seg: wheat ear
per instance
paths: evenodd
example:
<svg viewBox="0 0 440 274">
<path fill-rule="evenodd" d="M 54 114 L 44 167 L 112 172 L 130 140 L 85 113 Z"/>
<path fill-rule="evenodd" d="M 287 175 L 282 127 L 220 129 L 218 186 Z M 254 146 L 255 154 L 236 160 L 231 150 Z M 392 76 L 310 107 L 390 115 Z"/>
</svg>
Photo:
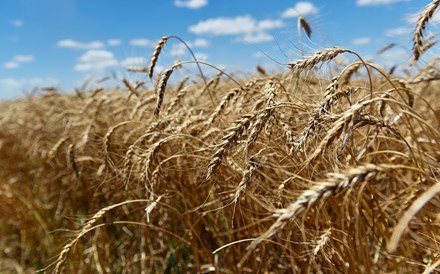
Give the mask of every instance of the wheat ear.
<svg viewBox="0 0 440 274">
<path fill-rule="evenodd" d="M 150 60 L 150 64 L 148 68 L 148 75 L 150 79 L 153 77 L 154 69 L 157 62 L 159 56 L 169 38 L 169 36 L 163 36 L 157 43 Z"/>
<path fill-rule="evenodd" d="M 273 107 L 275 104 L 275 98 L 277 93 L 279 89 L 279 82 L 269 81 L 264 90 L 266 94 L 265 103 L 265 109 L 259 111 L 254 124 L 253 125 L 246 144 L 246 149 L 249 149 L 250 146 L 255 143 L 260 133 L 272 115 L 274 111 Z"/>
<path fill-rule="evenodd" d="M 311 39 L 311 35 L 312 31 L 310 26 L 307 21 L 304 17 L 300 16 L 298 19 L 298 25 L 302 27 L 304 30 L 308 38 Z"/>
<path fill-rule="evenodd" d="M 224 96 L 219 104 L 212 114 L 206 122 L 206 126 L 208 127 L 212 125 L 212 124 L 215 120 L 223 111 L 232 98 L 236 96 L 241 90 L 238 88 L 233 88 L 229 93 Z"/>
<path fill-rule="evenodd" d="M 332 47 L 334 48 L 325 49 L 324 51 L 318 52 L 311 56 L 305 57 L 304 59 L 293 62 L 289 64 L 288 65 L 289 68 L 293 70 L 298 71 L 304 69 L 311 69 L 316 65 L 321 62 L 329 61 L 333 59 L 340 54 L 346 52 L 355 54 L 354 52 L 350 50 L 337 47 Z"/>
<path fill-rule="evenodd" d="M 428 22 L 433 16 L 436 10 L 440 4 L 440 0 L 435 0 L 428 4 L 422 13 L 420 14 L 416 24 L 416 27 L 414 32 L 413 41 L 413 58 L 412 63 L 415 63 L 421 56 L 424 52 L 423 47 L 423 41 L 424 31 Z"/>
<path fill-rule="evenodd" d="M 239 119 L 236 123 L 236 125 L 229 129 L 229 133 L 222 138 L 223 142 L 218 145 L 219 147 L 212 157 L 207 169 L 207 173 L 205 177 L 206 181 L 210 180 L 214 173 L 218 168 L 226 154 L 229 148 L 233 146 L 242 136 L 249 126 L 254 116 L 246 115 Z"/>
<path fill-rule="evenodd" d="M 158 116 L 160 112 L 160 110 L 163 100 L 167 84 L 168 81 L 175 67 L 173 66 L 165 71 L 162 75 L 160 80 L 158 84 L 157 91 L 157 98 L 156 107 L 154 113 L 155 116 Z"/>
<path fill-rule="evenodd" d="M 67 162 L 69 166 L 72 170 L 75 176 L 79 181 L 80 178 L 80 172 L 79 170 L 75 158 L 76 160 L 75 153 L 75 146 L 74 144 L 70 144 L 68 147 L 66 156 Z"/>
<path fill-rule="evenodd" d="M 126 86 L 129 91 L 137 97 L 139 97 L 139 93 L 137 92 L 136 88 L 135 88 L 131 85 L 127 79 L 123 79 L 123 82 L 125 86 Z"/>
</svg>

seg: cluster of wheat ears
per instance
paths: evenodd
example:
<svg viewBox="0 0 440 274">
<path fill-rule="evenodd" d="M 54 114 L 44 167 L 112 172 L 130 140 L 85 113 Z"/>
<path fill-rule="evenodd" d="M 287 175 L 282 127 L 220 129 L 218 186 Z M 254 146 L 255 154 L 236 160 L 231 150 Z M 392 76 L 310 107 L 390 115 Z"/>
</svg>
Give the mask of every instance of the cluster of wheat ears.
<svg viewBox="0 0 440 274">
<path fill-rule="evenodd" d="M 178 63 L 160 73 L 154 90 L 144 88 L 144 83 L 124 80 L 125 89 L 86 91 L 82 89 L 71 95 L 51 91 L 12 102 L 1 103 L 0 120 L 0 248 L 0 271 L 28 272 L 32 271 L 82 273 L 420 273 L 440 272 L 440 75 L 437 57 L 426 63 L 418 59 L 437 42 L 423 33 L 440 2 L 435 0 L 420 14 L 414 31 L 411 73 L 397 75 L 363 59 L 354 51 L 337 47 L 326 49 L 289 64 L 286 72 L 268 74 L 261 66 L 249 79 L 240 79 L 221 70 L 211 79 L 203 75 L 204 67 L 215 67 L 197 60 Z M 184 40 L 168 35 L 159 41 L 152 55 L 149 67 L 129 68 L 152 78 L 161 52 L 170 39 Z M 186 77 L 176 85 L 167 85 L 174 72 L 182 67 L 198 65 L 200 79 L 192 82 Z M 297 21 L 308 37 L 312 29 L 303 17 Z M 335 75 L 330 81 L 323 79 L 320 71 L 326 68 Z M 341 55 L 347 56 L 344 61 L 333 62 Z M 391 48 L 392 44 L 383 48 L 378 55 Z"/>
</svg>

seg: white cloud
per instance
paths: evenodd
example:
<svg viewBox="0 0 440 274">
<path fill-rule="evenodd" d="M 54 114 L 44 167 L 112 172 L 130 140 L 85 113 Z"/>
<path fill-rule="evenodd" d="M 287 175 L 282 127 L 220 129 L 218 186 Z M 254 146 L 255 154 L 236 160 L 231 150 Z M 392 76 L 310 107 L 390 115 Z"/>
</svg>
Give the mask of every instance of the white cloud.
<svg viewBox="0 0 440 274">
<path fill-rule="evenodd" d="M 195 53 L 195 55 L 198 61 L 207 61 L 208 57 L 208 54 L 204 53 Z"/>
<path fill-rule="evenodd" d="M 397 27 L 399 28 L 394 28 L 388 29 L 385 31 L 385 35 L 389 37 L 392 37 L 406 35 L 411 35 L 412 31 L 412 30 L 406 27 Z"/>
<path fill-rule="evenodd" d="M 8 41 L 14 43 L 18 41 L 19 41 L 19 40 L 18 36 L 10 36 L 9 38 L 8 36 Z"/>
<path fill-rule="evenodd" d="M 202 34 L 206 34 L 215 36 L 224 35 L 234 35 L 251 32 L 256 28 L 256 20 L 250 16 L 240 16 L 233 18 L 227 18 L 223 17 L 213 18 L 203 21 L 201 21 L 195 25 L 190 26 L 189 29 L 190 32 L 201 35 Z"/>
<path fill-rule="evenodd" d="M 119 39 L 109 39 L 108 41 L 107 39 L 107 44 L 110 46 L 117 46 L 121 45 L 122 41 Z"/>
<path fill-rule="evenodd" d="M 279 20 L 261 20 L 263 21 L 259 21 L 257 27 L 260 30 L 268 30 L 282 27 L 284 25 L 283 21 Z"/>
<path fill-rule="evenodd" d="M 79 49 L 91 50 L 94 49 L 100 49 L 104 47 L 104 43 L 98 40 L 87 42 L 86 43 L 80 42 L 70 39 L 65 39 L 57 42 L 57 46 L 62 48 Z"/>
<path fill-rule="evenodd" d="M 3 67 L 6 69 L 16 69 L 20 67 L 20 64 L 17 62 L 13 61 L 9 61 L 5 63 L 4 62 Z"/>
<path fill-rule="evenodd" d="M 385 5 L 400 2 L 407 1 L 409 0 L 357 0 L 356 3 L 359 6 L 364 6 L 381 5 Z"/>
<path fill-rule="evenodd" d="M 177 7 L 184 7 L 192 9 L 198 9 L 203 7 L 207 5 L 208 4 L 208 0 L 175 0 L 174 3 Z"/>
<path fill-rule="evenodd" d="M 2 78 L 4 79 L 0 79 L 0 86 L 1 86 L 3 91 L 10 92 L 12 91 L 10 90 L 15 90 L 20 89 L 23 83 L 23 80 L 19 80 L 14 78 Z"/>
<path fill-rule="evenodd" d="M 22 63 L 33 62 L 35 59 L 33 55 L 17 55 L 13 57 L 13 60 L 16 62 Z"/>
<path fill-rule="evenodd" d="M 189 27 L 190 32 L 200 35 L 204 34 L 214 36 L 233 35 L 238 36 L 238 41 L 248 42 L 252 43 L 269 41 L 273 39 L 271 35 L 266 31 L 273 29 L 279 28 L 283 26 L 283 22 L 280 20 L 266 20 L 258 21 L 254 18 L 248 15 L 246 16 L 239 16 L 232 18 L 223 17 L 213 18 L 198 22 L 197 24 Z"/>
<path fill-rule="evenodd" d="M 258 58 L 268 57 L 262 52 L 260 51 L 257 52 L 255 52 L 253 53 L 253 57 Z"/>
<path fill-rule="evenodd" d="M 80 57 L 79 60 L 82 62 L 95 62 L 104 60 L 113 59 L 114 58 L 112 53 L 108 51 L 104 50 L 89 50 Z"/>
<path fill-rule="evenodd" d="M 281 16 L 284 18 L 292 18 L 302 16 L 306 16 L 318 14 L 319 10 L 313 3 L 304 1 L 300 1 L 302 2 L 297 2 L 293 8 L 290 8 L 284 11 Z"/>
<path fill-rule="evenodd" d="M 147 62 L 146 58 L 142 57 L 129 57 L 121 61 L 121 65 L 125 67 L 134 66 L 144 66 L 148 63 Z"/>
<path fill-rule="evenodd" d="M 187 51 L 186 47 L 182 44 L 173 44 L 171 47 L 170 51 L 170 55 L 176 57 L 180 57 L 184 55 L 185 55 L 186 51 Z"/>
<path fill-rule="evenodd" d="M 185 45 L 181 43 L 175 43 L 177 44 L 172 44 L 170 51 L 170 55 L 176 57 L 181 57 L 187 53 L 188 51 Z M 199 38 L 193 41 L 186 41 L 186 43 L 191 49 L 196 48 L 206 48 L 210 46 L 210 42 L 208 40 L 201 38 Z"/>
<path fill-rule="evenodd" d="M 21 67 L 21 63 L 26 63 L 33 62 L 35 59 L 33 55 L 17 55 L 13 57 L 12 60 L 7 62 L 3 64 L 3 67 L 6 69 L 16 69 Z"/>
<path fill-rule="evenodd" d="M 9 99 L 21 96 L 24 90 L 29 90 L 35 87 L 40 86 L 55 86 L 59 85 L 59 80 L 54 78 L 48 77 L 43 78 L 41 77 L 36 77 L 28 79 L 6 78 L 0 79 L 0 99 Z"/>
<path fill-rule="evenodd" d="M 136 38 L 138 39 L 133 39 L 129 41 L 129 43 L 131 46 L 142 47 L 155 47 L 155 45 L 156 43 L 151 41 L 151 40 L 140 38 Z"/>
<path fill-rule="evenodd" d="M 189 43 L 189 46 L 192 47 L 196 47 L 205 48 L 210 46 L 210 42 L 208 40 L 201 38 L 199 38 L 195 40 L 194 41 Z"/>
<path fill-rule="evenodd" d="M 271 41 L 273 40 L 273 36 L 265 32 L 259 32 L 255 33 L 247 33 L 242 37 L 237 40 L 240 41 L 250 43 L 257 43 Z"/>
<path fill-rule="evenodd" d="M 401 48 L 393 48 L 391 49 L 386 51 L 382 54 L 382 58 L 379 60 L 384 62 L 384 65 L 393 66 L 391 65 L 401 64 L 403 59 L 404 60 L 410 60 L 409 55 L 409 53 L 405 50 Z"/>
<path fill-rule="evenodd" d="M 59 83 L 58 79 L 52 78 L 47 78 L 36 77 L 25 80 L 23 81 L 33 87 L 40 86 L 55 86 L 59 84 Z"/>
<path fill-rule="evenodd" d="M 13 26 L 19 28 L 17 27 L 22 27 L 24 24 L 25 23 L 21 20 L 18 19 L 10 21 L 10 24 Z"/>
<path fill-rule="evenodd" d="M 371 39 L 367 37 L 359 37 L 361 38 L 356 38 L 351 41 L 352 44 L 355 45 L 359 46 L 366 45 L 371 43 Z"/>
<path fill-rule="evenodd" d="M 117 60 L 114 57 L 113 53 L 105 50 L 90 50 L 85 53 L 79 58 L 80 63 L 74 66 L 74 70 L 79 72 L 102 71 L 112 67 L 116 67 L 118 64 Z"/>
</svg>

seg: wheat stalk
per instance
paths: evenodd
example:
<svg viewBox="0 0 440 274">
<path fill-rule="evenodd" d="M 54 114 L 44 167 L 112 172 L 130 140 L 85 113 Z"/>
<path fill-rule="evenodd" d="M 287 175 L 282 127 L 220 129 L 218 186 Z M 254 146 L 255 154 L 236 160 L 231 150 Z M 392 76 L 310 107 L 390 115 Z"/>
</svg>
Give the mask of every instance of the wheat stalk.
<svg viewBox="0 0 440 274">
<path fill-rule="evenodd" d="M 367 182 L 378 175 L 376 174 L 389 170 L 404 168 L 403 166 L 397 165 L 386 165 L 388 164 L 375 165 L 367 162 L 367 164 L 354 167 L 343 173 L 329 173 L 326 180 L 315 184 L 310 188 L 302 192 L 300 196 L 286 208 L 276 210 L 274 214 L 277 219 L 268 230 L 253 241 L 247 248 L 248 251 L 242 260 L 240 264 L 242 264 L 259 243 L 270 238 L 277 233 L 291 220 L 307 209 L 308 209 L 320 202 L 325 202 L 330 196 L 334 196 L 349 188 L 355 187 L 362 182 Z"/>
<path fill-rule="evenodd" d="M 63 249 L 60 253 L 56 261 L 56 265 L 54 271 L 55 274 L 59 274 L 62 273 L 64 265 L 69 254 L 72 248 L 80 238 L 93 229 L 93 227 L 101 218 L 103 216 L 109 211 L 115 208 L 129 203 L 142 202 L 148 202 L 148 200 L 142 199 L 137 200 L 132 200 L 123 202 L 116 204 L 103 208 L 96 213 L 86 224 L 81 230 L 76 237 L 63 247 Z"/>
<path fill-rule="evenodd" d="M 387 252 L 394 252 L 396 249 L 399 241 L 405 229 L 410 221 L 419 210 L 428 202 L 435 196 L 440 192 L 440 184 L 437 180 L 434 185 L 433 185 L 414 201 L 411 206 L 407 209 L 403 215 L 399 220 L 396 226 L 394 227 L 393 232 L 387 245 Z"/>
</svg>

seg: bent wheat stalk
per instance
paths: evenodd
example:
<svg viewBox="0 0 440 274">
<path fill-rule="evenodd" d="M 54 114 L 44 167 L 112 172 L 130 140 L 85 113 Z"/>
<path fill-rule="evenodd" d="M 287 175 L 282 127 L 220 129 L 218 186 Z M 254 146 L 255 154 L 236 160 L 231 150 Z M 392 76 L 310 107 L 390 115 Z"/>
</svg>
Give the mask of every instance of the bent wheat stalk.
<svg viewBox="0 0 440 274">
<path fill-rule="evenodd" d="M 440 183 L 436 181 L 436 183 L 423 193 L 420 197 L 416 199 L 413 203 L 400 219 L 398 223 L 393 230 L 389 243 L 387 245 L 387 252 L 393 252 L 396 250 L 398 243 L 408 224 L 415 214 L 427 203 L 435 196 L 440 192 Z"/>
<path fill-rule="evenodd" d="M 144 202 L 149 202 L 149 200 L 143 199 L 136 200 L 131 200 L 112 205 L 101 209 L 91 218 L 81 230 L 76 237 L 63 247 L 63 249 L 60 253 L 57 260 L 56 259 L 56 264 L 54 272 L 56 274 L 62 273 L 64 265 L 70 252 L 72 248 L 80 238 L 90 231 L 94 229 L 94 225 L 109 211 L 117 207 L 131 203 Z"/>
<path fill-rule="evenodd" d="M 287 207 L 283 209 L 276 210 L 274 216 L 278 218 L 267 231 L 253 241 L 247 248 L 247 252 L 240 262 L 239 264 L 242 265 L 250 254 L 261 242 L 270 238 L 280 231 L 288 222 L 297 216 L 302 212 L 310 208 L 319 202 L 323 202 L 330 197 L 342 192 L 350 187 L 354 187 L 363 182 L 368 181 L 375 177 L 379 173 L 389 170 L 407 168 L 400 165 L 390 165 L 384 164 L 376 165 L 369 163 L 355 167 L 353 167 L 345 173 L 329 173 L 325 181 L 317 183 L 310 188 L 306 190 L 293 202 Z"/>
<path fill-rule="evenodd" d="M 167 41 L 172 38 L 176 39 L 183 44 L 191 55 L 193 59 L 196 64 L 200 74 L 202 78 L 206 88 L 208 91 L 211 100 L 214 105 L 214 99 L 213 95 L 210 91 L 206 78 L 204 75 L 198 60 L 194 53 L 189 46 L 184 40 L 177 36 L 172 35 L 170 36 L 165 36 L 160 39 L 155 48 L 151 57 L 150 64 L 148 70 L 148 74 L 151 80 L 152 79 L 155 65 L 156 65 L 159 56 Z M 171 67 L 175 68 L 179 68 L 182 64 L 182 62 L 178 62 Z"/>
</svg>

